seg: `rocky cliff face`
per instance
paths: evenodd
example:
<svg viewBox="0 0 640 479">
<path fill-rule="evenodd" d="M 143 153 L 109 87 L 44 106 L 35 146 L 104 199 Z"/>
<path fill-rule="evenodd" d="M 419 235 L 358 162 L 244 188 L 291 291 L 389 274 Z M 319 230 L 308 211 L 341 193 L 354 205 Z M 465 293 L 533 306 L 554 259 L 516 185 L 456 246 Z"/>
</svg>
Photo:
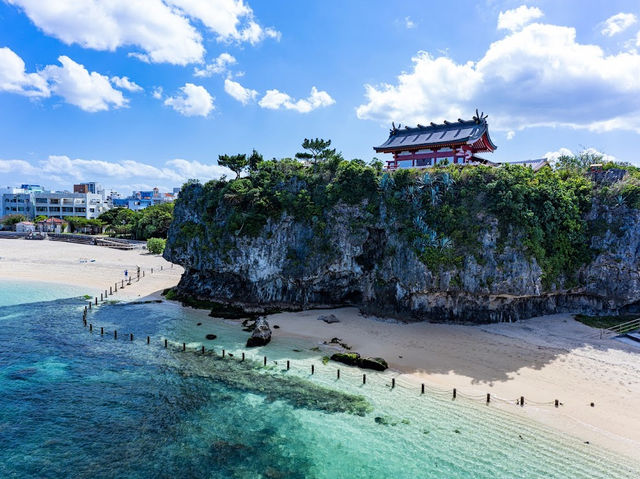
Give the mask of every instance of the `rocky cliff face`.
<svg viewBox="0 0 640 479">
<path fill-rule="evenodd" d="M 369 314 L 393 316 L 408 320 L 483 322 L 508 321 L 559 312 L 640 312 L 640 211 L 623 207 L 593 206 L 586 220 L 599 222 L 599 231 L 591 237 L 593 256 L 580 270 L 566 274 L 578 279 L 569 288 L 562 279 L 550 284 L 542 280 L 545 274 L 534 257 L 523 252 L 522 239 L 516 230 L 505 239 L 498 227 L 499 220 L 492 214 L 476 213 L 478 248 L 455 265 L 427 266 L 408 242 L 397 219 L 382 206 L 373 219 L 363 204 L 349 206 L 339 202 L 324 214 L 322 230 L 308 222 L 297 220 L 285 211 L 278 219 L 269 218 L 257 235 L 226 234 L 211 241 L 214 225 L 223 218 L 228 207 L 217 207 L 213 222 L 211 208 L 196 200 L 203 194 L 201 185 L 191 185 L 185 200 L 177 203 L 164 257 L 185 267 L 185 272 L 178 286 L 179 293 L 256 313 L 285 309 L 293 310 L 323 306 L 356 305 Z"/>
</svg>

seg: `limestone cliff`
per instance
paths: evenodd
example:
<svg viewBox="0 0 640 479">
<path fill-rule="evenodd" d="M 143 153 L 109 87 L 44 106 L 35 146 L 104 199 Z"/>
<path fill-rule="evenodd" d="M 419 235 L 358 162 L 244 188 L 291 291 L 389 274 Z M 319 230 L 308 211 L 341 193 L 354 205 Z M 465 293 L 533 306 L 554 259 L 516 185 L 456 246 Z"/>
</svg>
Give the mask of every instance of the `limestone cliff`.
<svg viewBox="0 0 640 479">
<path fill-rule="evenodd" d="M 400 177 L 378 174 L 359 197 L 342 194 L 308 214 L 285 203 L 270 214 L 260 215 L 255 204 L 267 190 L 254 191 L 249 203 L 244 203 L 250 190 L 230 191 L 230 182 L 185 185 L 176 206 L 164 257 L 186 268 L 177 293 L 253 312 L 345 305 L 355 305 L 371 315 L 390 315 L 409 320 L 484 322 L 511 320 L 558 312 L 640 312 L 640 212 L 622 202 L 606 204 L 605 193 L 594 193 L 600 186 L 587 177 L 578 191 L 589 196 L 575 200 L 580 209 L 555 226 L 554 219 L 536 219 L 536 224 L 509 218 L 509 214 L 499 202 L 508 186 L 491 186 L 503 173 L 485 172 L 486 178 L 472 180 L 453 170 L 449 173 L 456 181 L 441 177 L 439 198 L 433 192 L 439 172 L 425 178 L 416 173 L 402 186 Z M 298 169 L 275 186 L 263 185 L 270 193 L 279 188 L 299 199 L 301 192 L 310 190 L 312 181 L 327 187 L 317 195 L 331 195 L 339 170 L 321 180 L 308 180 Z M 562 214 L 566 205 L 545 196 L 535 214 Z M 516 173 L 525 175 L 535 190 L 540 181 L 530 172 Z M 462 208 L 445 222 L 449 206 Z M 242 179 L 248 189 L 264 180 Z M 580 248 L 578 259 L 562 262 Z M 553 256 L 554 250 L 563 247 L 568 252 Z M 322 201 L 310 194 L 312 204 Z M 566 239 L 559 243 L 553 234 Z M 451 188 L 441 185 L 451 181 Z M 539 249 L 538 240 L 546 249 Z"/>
</svg>

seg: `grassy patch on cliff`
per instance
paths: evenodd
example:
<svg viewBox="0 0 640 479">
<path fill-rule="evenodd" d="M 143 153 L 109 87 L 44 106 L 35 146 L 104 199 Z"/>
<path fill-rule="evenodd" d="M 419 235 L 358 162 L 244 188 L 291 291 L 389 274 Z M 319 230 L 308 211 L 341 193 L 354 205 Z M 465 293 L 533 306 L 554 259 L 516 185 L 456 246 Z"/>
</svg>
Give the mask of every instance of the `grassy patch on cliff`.
<svg viewBox="0 0 640 479">
<path fill-rule="evenodd" d="M 582 314 L 574 314 L 574 319 L 590 327 L 601 329 L 607 329 L 618 325 L 625 322 L 637 319 L 640 315 L 629 315 L 607 316 L 597 316 Z"/>
<path fill-rule="evenodd" d="M 519 165 L 465 167 L 454 165 L 424 170 L 400 169 L 392 173 L 383 172 L 381 162 L 366 163 L 361 160 L 346 160 L 333 150 L 326 150 L 309 165 L 290 158 L 256 162 L 245 177 L 211 181 L 203 185 L 193 181 L 184 185 L 176 205 L 177 210 L 184 208 L 196 213 L 197 221 L 192 217 L 176 226 L 175 243 L 183 245 L 197 239 L 199 249 L 214 249 L 230 260 L 238 239 L 262 236 L 267 242 L 275 232 L 264 229 L 271 219 L 276 223 L 285 215 L 308 227 L 309 235 L 303 249 L 287 255 L 293 271 L 302 271 L 310 258 L 320 256 L 328 261 L 341 251 L 330 235 L 333 218 L 341 204 L 360 208 L 361 217 L 351 225 L 353 234 L 366 234 L 369 227 L 383 229 L 399 237 L 429 269 L 435 272 L 462 267 L 469 257 L 474 257 L 480 265 L 485 264 L 485 249 L 493 248 L 500 252 L 510 248 L 535 259 L 542 269 L 544 287 L 571 287 L 577 282 L 577 270 L 597 253 L 590 248 L 591 234 L 613 228 L 601 218 L 587 222 L 586 218 L 593 204 L 622 205 L 633 207 L 640 206 L 640 170 L 629 166 L 624 180 L 607 186 L 594 183 L 587 171 L 589 163 L 598 159 L 577 157 L 561 160 L 556 168 L 544 168 L 537 172 Z M 484 232 L 490 232 L 489 244 L 483 244 Z"/>
</svg>

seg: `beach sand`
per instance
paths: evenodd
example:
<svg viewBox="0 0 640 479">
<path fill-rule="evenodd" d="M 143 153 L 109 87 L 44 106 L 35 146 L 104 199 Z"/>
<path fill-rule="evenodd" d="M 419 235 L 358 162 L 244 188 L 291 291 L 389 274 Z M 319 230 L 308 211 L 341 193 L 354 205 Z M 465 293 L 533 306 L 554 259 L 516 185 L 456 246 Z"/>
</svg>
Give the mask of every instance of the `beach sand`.
<svg viewBox="0 0 640 479">
<path fill-rule="evenodd" d="M 504 408 L 591 443 L 628 456 L 637 461 L 640 448 L 640 350 L 613 339 L 600 339 L 598 331 L 578 323 L 566 314 L 541 317 L 518 322 L 475 326 L 425 323 L 407 323 L 363 316 L 354 308 L 276 314 L 269 317 L 275 337 L 309 338 L 330 353 L 333 347 L 322 344 L 336 337 L 364 356 L 384 357 L 402 380 L 414 383 L 417 389 L 422 382 L 442 389 L 457 389 L 461 394 L 479 396 L 491 393 L 492 397 L 513 400 L 509 405 L 493 401 L 491 407 Z M 147 271 L 145 278 L 118 292 L 114 299 L 135 299 L 159 295 L 162 290 L 177 284 L 183 270 L 160 257 L 139 251 L 122 251 L 100 247 L 56 242 L 0 239 L 0 278 L 43 281 L 86 286 L 95 290 L 105 289 L 124 278 L 124 268 L 135 275 L 136 265 Z M 316 319 L 320 314 L 335 314 L 340 322 L 331 324 Z M 534 403 L 549 403 L 558 398 L 562 404 L 559 408 Z M 525 407 L 515 406 L 515 398 L 525 396 Z M 202 311 L 202 318 L 215 321 Z"/>
<path fill-rule="evenodd" d="M 145 297 L 162 291 L 177 284 L 183 271 L 180 266 L 171 264 L 158 255 L 151 255 L 145 250 L 121 250 L 96 246 L 41 240 L 6 239 L 2 238 L 0 242 L 0 278 L 48 282 L 82 286 L 99 293 L 118 282 L 120 287 L 126 269 L 133 278 L 132 285 L 119 290 L 111 299 L 127 300 Z M 146 275 L 138 282 L 136 278 L 137 265 Z M 151 267 L 155 273 L 150 274 Z"/>
</svg>

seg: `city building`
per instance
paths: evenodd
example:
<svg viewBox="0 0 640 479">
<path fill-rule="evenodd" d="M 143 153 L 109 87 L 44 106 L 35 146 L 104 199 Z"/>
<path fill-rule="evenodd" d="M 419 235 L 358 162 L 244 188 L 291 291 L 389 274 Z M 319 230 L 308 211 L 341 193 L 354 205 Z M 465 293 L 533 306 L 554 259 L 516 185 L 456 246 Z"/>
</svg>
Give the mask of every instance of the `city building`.
<svg viewBox="0 0 640 479">
<path fill-rule="evenodd" d="M 431 123 L 429 127 L 418 124 L 415 128 L 406 127 L 402 129 L 393 124 L 388 139 L 381 145 L 373 149 L 379 153 L 389 153 L 393 155 L 392 159 L 386 161 L 386 170 L 394 170 L 400 168 L 429 168 L 437 165 L 456 164 L 464 165 L 469 164 L 483 164 L 496 165 L 488 160 L 477 156 L 479 152 L 493 152 L 497 147 L 490 139 L 488 130 L 487 117 L 476 110 L 476 114 L 472 119 L 467 121 L 460 119 L 456 122 L 450 122 L 446 121 L 442 124 Z"/>
<path fill-rule="evenodd" d="M 94 219 L 110 208 L 102 194 L 86 193 L 54 192 L 43 192 L 34 194 L 35 208 L 35 216 L 43 216 L 59 218 L 70 217 L 83 217 L 89 219 Z"/>
<path fill-rule="evenodd" d="M 121 207 L 136 211 L 142 210 L 150 206 L 174 201 L 177 196 L 173 193 L 161 193 L 157 187 L 149 191 L 133 191 L 131 195 L 127 198 L 113 197 L 112 195 L 111 202 L 114 207 Z M 177 188 L 178 192 L 181 189 Z"/>
</svg>

